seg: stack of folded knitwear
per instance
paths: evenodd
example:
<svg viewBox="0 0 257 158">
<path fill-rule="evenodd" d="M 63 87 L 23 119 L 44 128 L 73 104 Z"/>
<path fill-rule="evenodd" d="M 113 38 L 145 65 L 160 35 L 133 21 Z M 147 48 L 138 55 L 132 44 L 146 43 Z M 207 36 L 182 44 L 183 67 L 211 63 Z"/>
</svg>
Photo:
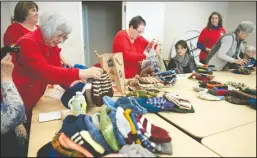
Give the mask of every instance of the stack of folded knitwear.
<svg viewBox="0 0 257 158">
<path fill-rule="evenodd" d="M 113 104 L 112 100 L 108 100 L 102 99 L 108 105 L 103 105 L 100 113 L 96 113 L 91 116 L 81 114 L 77 116 L 69 115 L 64 119 L 61 129 L 55 134 L 51 142 L 48 143 L 38 151 L 38 157 L 104 157 L 102 156 L 111 157 L 157 157 L 152 153 L 157 153 L 172 154 L 172 144 L 170 135 L 167 131 L 149 122 L 143 115 L 146 111 L 146 109 L 129 105 L 126 101 L 120 99 L 117 104 Z"/>
<path fill-rule="evenodd" d="M 250 69 L 246 67 L 240 67 L 232 71 L 233 73 L 238 74 L 250 75 L 253 70 Z"/>
<path fill-rule="evenodd" d="M 127 93 L 127 97 L 123 97 L 126 98 L 127 98 L 128 102 L 132 102 L 130 103 L 135 106 L 135 105 L 143 107 L 148 111 L 145 112 L 158 113 L 156 112 L 166 111 L 184 113 L 194 113 L 195 111 L 191 103 L 186 99 L 178 95 L 175 95 L 171 93 L 166 92 L 164 93 L 160 93 L 157 95 L 156 93 L 145 91 L 135 91 Z M 103 97 L 106 98 L 107 98 L 107 96 Z"/>
<path fill-rule="evenodd" d="M 197 80 L 203 81 L 205 82 L 210 81 L 214 79 L 213 72 L 212 68 L 215 66 L 209 65 L 201 65 L 203 66 L 197 65 L 195 71 L 196 72 L 194 72 L 187 78 L 192 79 L 193 79 L 193 78 Z"/>
<path fill-rule="evenodd" d="M 154 74 L 157 76 L 162 82 L 163 80 L 163 82 L 165 86 L 166 87 L 171 85 L 172 86 L 176 83 L 177 79 L 176 75 L 176 71 L 173 69 L 163 72 L 158 72 Z"/>
</svg>

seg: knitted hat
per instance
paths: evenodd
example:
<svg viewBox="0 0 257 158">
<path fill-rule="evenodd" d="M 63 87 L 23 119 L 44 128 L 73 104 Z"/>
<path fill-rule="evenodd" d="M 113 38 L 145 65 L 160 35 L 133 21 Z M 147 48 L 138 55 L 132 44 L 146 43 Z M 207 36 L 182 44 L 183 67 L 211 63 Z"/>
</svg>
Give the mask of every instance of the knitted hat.
<svg viewBox="0 0 257 158">
<path fill-rule="evenodd" d="M 123 113 L 124 113 L 124 109 L 120 107 L 117 107 L 116 116 L 116 121 L 117 127 L 119 131 L 125 139 L 127 143 L 128 144 L 132 144 L 133 140 L 132 135 L 131 128 L 129 123 L 125 117 Z"/>
<path fill-rule="evenodd" d="M 243 105 L 248 105 L 248 100 L 243 100 L 233 96 L 225 96 L 225 100 L 230 103 L 232 104 Z"/>
<path fill-rule="evenodd" d="M 151 92 L 140 90 L 141 91 L 136 91 L 130 92 L 126 94 L 127 97 L 131 96 L 140 97 L 149 98 L 158 96 L 157 95 L 157 93 Z"/>
<path fill-rule="evenodd" d="M 93 79 L 92 84 L 92 91 L 93 99 L 96 104 L 96 106 L 102 106 L 103 104 L 103 103 L 102 99 L 104 95 L 112 97 L 113 95 L 112 82 L 109 75 L 104 71 L 104 73 L 102 74 L 100 79 Z"/>
<path fill-rule="evenodd" d="M 153 76 L 154 74 L 154 69 L 150 66 L 146 67 L 148 68 L 143 69 L 140 73 L 140 77 L 146 77 L 150 75 Z"/>
<path fill-rule="evenodd" d="M 145 149 L 141 146 L 137 144 L 133 144 L 131 145 L 127 145 L 123 146 L 119 152 L 120 153 L 129 155 L 127 156 L 129 157 L 156 157 L 155 155 L 146 149 Z"/>
<path fill-rule="evenodd" d="M 251 74 L 251 70 L 248 69 L 243 67 L 241 68 L 239 68 L 232 71 L 233 73 L 237 74 L 241 74 L 250 75 Z"/>
<path fill-rule="evenodd" d="M 124 113 L 125 118 L 126 118 L 130 125 L 132 134 L 133 136 L 133 138 L 136 143 L 137 144 L 141 144 L 141 142 L 138 138 L 137 136 L 137 132 L 134 124 L 130 116 L 131 112 L 131 109 L 126 109 Z"/>
<path fill-rule="evenodd" d="M 115 111 L 116 110 L 115 99 L 114 101 L 111 97 L 107 96 L 104 96 L 103 99 L 103 103 L 113 110 Z"/>
<path fill-rule="evenodd" d="M 227 90 L 208 90 L 208 94 L 209 93 L 215 96 L 225 96 L 230 95 L 230 92 Z"/>
<path fill-rule="evenodd" d="M 119 97 L 115 103 L 115 107 L 121 107 L 125 110 L 131 108 L 134 112 L 143 114 L 147 113 L 147 110 L 144 108 L 139 104 L 133 100 L 133 98 L 124 97 L 120 97 L 120 99 Z"/>
<path fill-rule="evenodd" d="M 255 31 L 256 26 L 255 25 L 255 24 L 249 21 L 243 21 L 238 25 L 237 30 L 239 31 L 246 32 L 244 33 L 250 34 Z"/>
<path fill-rule="evenodd" d="M 62 96 L 61 99 L 62 104 L 67 108 L 69 108 L 68 103 L 71 98 L 75 95 L 76 95 L 77 90 L 78 91 L 82 91 L 82 90 L 85 85 L 85 83 L 80 82 L 71 87 L 66 90 Z M 86 95 L 85 93 L 83 94 L 85 97 L 86 99 Z"/>
<path fill-rule="evenodd" d="M 168 100 L 163 97 L 154 97 L 152 98 L 147 99 L 146 103 L 149 104 L 150 104 L 159 108 L 163 110 L 164 111 L 168 110 L 167 111 L 174 108 L 174 103 L 169 102 Z"/>
<path fill-rule="evenodd" d="M 225 99 L 224 96 L 215 96 L 208 93 L 207 92 L 209 91 L 202 91 L 197 94 L 198 98 L 205 100 L 214 101 L 220 101 Z"/>
<path fill-rule="evenodd" d="M 87 116 L 87 114 L 84 118 L 85 124 L 92 138 L 102 146 L 107 152 L 107 153 L 111 153 L 113 152 L 112 150 L 106 142 L 104 138 L 99 129 L 98 130 L 94 124 L 93 124 L 91 116 Z"/>
<path fill-rule="evenodd" d="M 116 112 L 112 110 L 109 114 L 109 116 L 112 122 L 114 135 L 115 135 L 116 140 L 118 140 L 118 141 L 121 146 L 121 147 L 127 144 L 124 138 L 120 132 L 119 131 L 117 127 L 116 120 Z"/>
<path fill-rule="evenodd" d="M 116 152 L 120 150 L 120 148 L 119 144 L 114 135 L 112 122 L 111 121 L 110 116 L 109 118 L 108 114 L 110 110 L 106 105 L 102 108 L 100 118 L 101 130 L 101 131 L 106 141 L 111 148 Z"/>
<path fill-rule="evenodd" d="M 236 90 L 232 90 L 231 92 L 230 90 L 231 95 L 237 97 L 237 98 L 246 100 L 249 99 L 256 99 L 256 95 L 250 95 L 240 91 Z"/>
<path fill-rule="evenodd" d="M 98 113 L 93 114 L 92 117 L 92 121 L 95 126 L 98 130 L 101 130 L 100 117 L 100 113 L 96 112 Z"/>
</svg>

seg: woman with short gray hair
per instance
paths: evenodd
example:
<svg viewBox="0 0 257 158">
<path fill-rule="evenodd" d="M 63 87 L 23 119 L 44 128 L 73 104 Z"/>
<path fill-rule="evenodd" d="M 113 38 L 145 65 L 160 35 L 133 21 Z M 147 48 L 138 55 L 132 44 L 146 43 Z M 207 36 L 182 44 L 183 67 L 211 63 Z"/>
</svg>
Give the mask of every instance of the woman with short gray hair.
<svg viewBox="0 0 257 158">
<path fill-rule="evenodd" d="M 71 68 L 67 69 L 62 67 L 60 56 L 61 48 L 58 47 L 58 44 L 65 42 L 72 30 L 70 25 L 68 21 L 61 14 L 57 13 L 46 13 L 41 16 L 40 21 L 40 28 L 32 32 L 27 34 L 19 39 L 17 43 L 20 47 L 20 52 L 14 55 L 15 60 L 13 60 L 14 65 L 13 78 L 15 84 L 21 96 L 26 107 L 26 115 L 30 121 L 32 109 L 37 102 L 44 93 L 48 84 L 58 84 L 64 87 L 64 88 L 68 88 L 73 82 L 77 82 L 77 80 L 85 80 L 89 78 L 100 78 L 103 71 L 99 68 L 93 67 L 86 70 L 82 70 L 75 68 Z"/>
<path fill-rule="evenodd" d="M 245 65 L 248 61 L 239 57 L 240 53 L 244 51 L 243 46 L 243 41 L 253 32 L 254 32 L 256 25 L 249 21 L 244 21 L 242 22 L 241 22 L 233 33 L 229 33 L 222 36 L 213 47 L 207 57 L 206 62 L 210 65 L 215 65 L 215 70 L 224 70 L 230 67 L 229 66 L 229 65 L 234 63 L 240 65 Z"/>
</svg>

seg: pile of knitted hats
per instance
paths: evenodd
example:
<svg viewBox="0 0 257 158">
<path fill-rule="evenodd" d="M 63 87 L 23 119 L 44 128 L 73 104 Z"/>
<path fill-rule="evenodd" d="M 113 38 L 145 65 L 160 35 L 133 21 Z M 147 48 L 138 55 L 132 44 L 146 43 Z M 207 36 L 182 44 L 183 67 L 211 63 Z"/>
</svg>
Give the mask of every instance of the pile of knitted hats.
<svg viewBox="0 0 257 158">
<path fill-rule="evenodd" d="M 45 155 L 50 155 L 52 152 L 55 158 L 58 155 L 69 157 L 100 157 L 104 156 L 109 157 L 123 157 L 127 156 L 132 157 L 156 157 L 152 152 L 172 154 L 172 149 L 171 138 L 166 130 L 152 124 L 141 114 L 136 113 L 129 108 L 125 110 L 119 106 L 115 111 L 104 105 L 101 111 L 102 112 L 93 114 L 92 117 L 87 115 L 82 115 L 77 116 L 69 115 L 64 119 L 62 127 L 58 133 L 56 133 L 51 142 L 47 144 L 47 150 L 45 146 L 39 150 L 38 154 Z M 133 143 L 139 144 L 134 146 Z"/>
<path fill-rule="evenodd" d="M 233 73 L 238 74 L 250 75 L 252 71 L 252 70 L 246 67 L 240 67 L 232 71 Z"/>
<path fill-rule="evenodd" d="M 163 72 L 159 72 L 155 73 L 155 77 L 156 76 L 162 81 L 165 86 L 173 85 L 172 86 L 176 83 L 177 79 L 176 74 L 176 71 L 173 69 Z"/>
<path fill-rule="evenodd" d="M 213 81 L 203 82 L 199 81 L 199 85 L 194 85 L 193 89 L 198 92 L 198 96 L 200 99 L 212 101 L 216 101 L 225 100 L 233 104 L 245 105 L 249 105 L 250 106 L 254 109 L 256 109 L 256 89 L 252 89 L 246 86 L 245 84 L 233 82 L 228 82 L 224 84 L 220 83 L 221 82 Z"/>
<path fill-rule="evenodd" d="M 192 73 L 188 78 L 190 79 L 194 78 L 201 81 L 210 81 L 214 79 L 212 68 L 215 66 L 209 65 L 197 65 L 195 70 L 196 71 Z"/>
<path fill-rule="evenodd" d="M 89 97 L 91 97 L 90 100 L 93 100 L 97 107 L 98 106 L 102 106 L 103 104 L 102 100 L 103 96 L 107 95 L 112 97 L 113 95 L 112 83 L 110 78 L 108 74 L 104 71 L 105 72 L 101 75 L 100 79 L 93 79 L 90 81 L 92 85 L 91 94 Z M 69 108 L 68 105 L 69 100 L 75 95 L 77 91 L 82 91 L 86 84 L 86 83 L 79 82 L 73 86 L 67 89 L 64 93 L 61 98 L 61 101 L 65 107 Z M 85 91 L 83 95 L 85 96 L 85 97 L 87 100 L 87 96 Z"/>
<path fill-rule="evenodd" d="M 256 89 L 254 89 L 250 88 L 243 83 L 232 82 L 228 82 L 224 84 L 231 87 L 232 87 L 231 94 L 230 96 L 226 96 L 225 99 L 227 101 L 233 104 L 244 105 L 248 105 L 254 109 L 256 109 Z"/>
</svg>

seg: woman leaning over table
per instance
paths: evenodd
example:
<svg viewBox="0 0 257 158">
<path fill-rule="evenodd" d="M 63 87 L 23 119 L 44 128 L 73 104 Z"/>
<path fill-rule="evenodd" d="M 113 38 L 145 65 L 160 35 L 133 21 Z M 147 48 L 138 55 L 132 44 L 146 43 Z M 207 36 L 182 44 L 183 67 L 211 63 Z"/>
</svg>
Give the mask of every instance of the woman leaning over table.
<svg viewBox="0 0 257 158">
<path fill-rule="evenodd" d="M 103 72 L 101 68 L 92 67 L 86 70 L 81 70 L 74 68 L 63 68 L 60 57 L 61 48 L 58 47 L 59 44 L 64 42 L 68 37 L 72 30 L 70 25 L 64 17 L 58 13 L 46 13 L 40 17 L 40 27 L 34 31 L 23 36 L 17 41 L 17 45 L 20 46 L 20 52 L 15 55 L 17 60 L 13 61 L 14 63 L 13 79 L 16 86 L 24 102 L 28 119 L 29 121 L 32 114 L 32 110 L 34 106 L 44 93 L 48 84 L 58 84 L 67 89 L 74 81 L 80 80 L 84 80 L 88 78 L 99 78 Z"/>
</svg>

